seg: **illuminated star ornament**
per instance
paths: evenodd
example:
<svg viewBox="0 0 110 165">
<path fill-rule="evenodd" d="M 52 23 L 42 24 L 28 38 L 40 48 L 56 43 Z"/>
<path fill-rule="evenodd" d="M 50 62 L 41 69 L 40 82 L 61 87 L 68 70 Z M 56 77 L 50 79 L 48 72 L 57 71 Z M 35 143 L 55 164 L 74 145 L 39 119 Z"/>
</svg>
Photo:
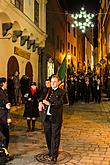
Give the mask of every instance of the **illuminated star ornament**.
<svg viewBox="0 0 110 165">
<path fill-rule="evenodd" d="M 80 13 L 72 14 L 71 16 L 74 20 L 74 24 L 73 22 L 72 27 L 77 27 L 83 32 L 81 33 L 85 33 L 86 28 L 91 28 L 89 27 L 93 28 L 94 26 L 93 21 L 92 23 L 92 19 L 93 19 L 95 15 L 91 13 L 87 13 L 84 8 L 83 6 L 80 11 Z"/>
</svg>

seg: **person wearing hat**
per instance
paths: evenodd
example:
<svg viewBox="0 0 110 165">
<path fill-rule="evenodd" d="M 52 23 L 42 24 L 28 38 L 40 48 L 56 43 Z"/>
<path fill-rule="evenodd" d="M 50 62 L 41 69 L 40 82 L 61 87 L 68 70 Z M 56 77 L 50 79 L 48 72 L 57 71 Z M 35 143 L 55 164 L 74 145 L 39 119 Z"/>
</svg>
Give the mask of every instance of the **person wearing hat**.
<svg viewBox="0 0 110 165">
<path fill-rule="evenodd" d="M 36 130 L 35 129 L 35 126 L 36 118 L 39 117 L 38 101 L 38 100 L 40 96 L 40 92 L 36 85 L 36 82 L 33 82 L 31 85 L 29 92 L 24 95 L 25 99 L 25 108 L 23 116 L 26 117 L 27 121 L 27 128 L 28 126 L 27 132 L 32 131 Z M 32 129 L 31 126 L 31 120 L 32 122 Z"/>
<path fill-rule="evenodd" d="M 4 138 L 3 143 L 5 149 L 6 147 L 6 151 L 8 149 L 9 141 L 9 124 L 10 120 L 8 123 L 8 117 L 11 105 L 8 100 L 8 96 L 7 92 L 6 88 L 7 90 L 7 82 L 5 77 L 1 77 L 0 80 L 0 129 L 1 135 L 2 133 Z M 13 159 L 13 157 L 9 156 L 9 153 L 7 157 L 6 157 L 8 162 L 8 160 L 11 160 Z"/>
<path fill-rule="evenodd" d="M 9 140 L 9 127 L 7 121 L 8 116 L 8 112 L 10 108 L 10 104 L 8 100 L 8 96 L 6 88 L 7 88 L 7 85 L 6 78 L 2 77 L 1 79 L 0 77 L 0 129 L 2 133 L 3 133 L 6 138 L 6 148 L 8 148 Z"/>
</svg>

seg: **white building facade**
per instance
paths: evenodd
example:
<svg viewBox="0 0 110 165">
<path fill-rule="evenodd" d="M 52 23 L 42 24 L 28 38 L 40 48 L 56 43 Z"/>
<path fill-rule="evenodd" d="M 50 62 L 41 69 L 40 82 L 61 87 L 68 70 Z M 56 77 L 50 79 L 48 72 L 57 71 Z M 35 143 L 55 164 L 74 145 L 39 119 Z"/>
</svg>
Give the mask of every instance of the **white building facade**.
<svg viewBox="0 0 110 165">
<path fill-rule="evenodd" d="M 46 0 L 1 0 L 0 3 L 0 56 L 0 76 L 8 77 L 15 73 L 15 71 L 19 71 L 19 76 L 26 75 L 32 80 L 30 81 L 34 81 L 38 82 L 38 62 L 39 60 L 38 49 L 43 47 L 45 46 L 46 34 Z"/>
</svg>

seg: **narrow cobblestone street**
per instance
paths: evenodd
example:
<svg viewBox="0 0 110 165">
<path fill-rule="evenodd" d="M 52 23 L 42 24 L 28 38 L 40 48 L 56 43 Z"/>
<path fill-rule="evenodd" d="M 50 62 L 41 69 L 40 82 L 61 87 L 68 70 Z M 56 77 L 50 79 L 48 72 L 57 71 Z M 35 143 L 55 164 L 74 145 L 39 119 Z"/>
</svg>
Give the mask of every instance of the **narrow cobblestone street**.
<svg viewBox="0 0 110 165">
<path fill-rule="evenodd" d="M 110 101 L 103 101 L 99 104 L 93 103 L 92 102 L 88 104 L 76 103 L 70 107 L 68 105 L 64 105 L 64 119 L 62 129 L 62 134 L 61 138 L 60 151 L 57 164 L 66 165 L 110 165 Z M 12 125 L 10 131 L 10 141 L 9 150 L 12 155 L 15 155 L 15 159 L 6 164 L 9 165 L 43 165 L 50 164 L 49 159 L 47 155 L 47 149 L 43 129 L 41 129 L 41 124 L 39 118 L 36 123 L 36 128 L 35 132 L 31 132 L 27 133 L 26 131 L 27 127 L 26 126 L 26 121 L 23 117 L 23 105 L 21 106 L 11 108 L 12 120 Z"/>
</svg>

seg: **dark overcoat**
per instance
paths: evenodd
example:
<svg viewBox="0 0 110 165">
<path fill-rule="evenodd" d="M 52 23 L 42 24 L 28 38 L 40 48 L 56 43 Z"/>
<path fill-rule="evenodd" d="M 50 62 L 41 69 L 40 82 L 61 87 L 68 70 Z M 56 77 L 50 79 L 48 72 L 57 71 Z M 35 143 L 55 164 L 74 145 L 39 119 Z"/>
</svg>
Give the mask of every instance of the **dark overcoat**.
<svg viewBox="0 0 110 165">
<path fill-rule="evenodd" d="M 6 104 L 9 103 L 8 99 L 8 95 L 6 90 L 3 90 L 1 87 L 0 89 L 0 125 L 3 124 L 7 124 L 8 108 L 7 110 L 6 108 Z"/>
<path fill-rule="evenodd" d="M 49 101 L 51 105 L 50 106 L 50 110 L 52 123 L 62 123 L 63 119 L 62 112 L 63 114 L 63 97 L 65 93 L 64 90 L 63 90 L 59 88 L 57 88 L 53 93 L 52 95 L 51 93 L 52 91 L 52 89 L 49 90 L 49 95 L 48 93 L 47 101 Z M 46 106 L 44 111 L 42 113 L 42 121 L 44 122 L 46 118 L 48 106 Z M 51 97 L 50 96 L 51 94 Z"/>
<path fill-rule="evenodd" d="M 25 98 L 26 100 L 25 104 L 25 108 L 23 116 L 26 117 L 31 117 L 29 118 L 35 117 L 39 117 L 39 116 L 38 101 L 40 93 L 39 89 L 36 89 L 36 93 L 35 91 L 34 95 L 32 95 L 31 91 L 29 92 L 27 97 Z"/>
</svg>

